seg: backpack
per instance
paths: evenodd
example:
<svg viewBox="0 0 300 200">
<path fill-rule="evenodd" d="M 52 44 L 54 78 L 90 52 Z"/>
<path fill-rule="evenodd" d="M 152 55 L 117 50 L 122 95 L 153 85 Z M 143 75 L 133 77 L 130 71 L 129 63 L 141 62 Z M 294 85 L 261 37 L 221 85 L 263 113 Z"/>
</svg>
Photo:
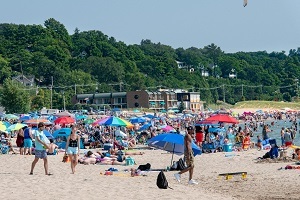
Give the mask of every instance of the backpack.
<svg viewBox="0 0 300 200">
<path fill-rule="evenodd" d="M 162 172 L 164 171 L 160 171 L 160 172 L 157 177 L 157 181 L 156 183 L 158 187 L 158 188 L 162 189 L 166 189 L 168 188 L 173 189 L 168 186 L 168 182 L 166 178 L 164 173 Z"/>
<path fill-rule="evenodd" d="M 182 158 L 180 158 L 177 164 L 177 170 L 181 170 L 180 171 L 186 168 L 185 164 Z"/>
</svg>

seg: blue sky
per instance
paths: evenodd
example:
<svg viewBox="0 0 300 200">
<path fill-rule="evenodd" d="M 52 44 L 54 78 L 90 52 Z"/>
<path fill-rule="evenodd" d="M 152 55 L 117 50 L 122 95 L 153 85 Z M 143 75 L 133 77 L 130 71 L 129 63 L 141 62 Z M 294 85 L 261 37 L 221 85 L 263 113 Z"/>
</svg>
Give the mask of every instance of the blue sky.
<svg viewBox="0 0 300 200">
<path fill-rule="evenodd" d="M 243 0 L 132 0 L 53 0 L 49 1 L 35 0 L 11 0 L 7 1 L 1 0 L 0 15 L 0 23 L 29 24 L 43 24 L 46 19 L 53 18 L 64 24 L 71 35 L 77 26 L 80 31 L 99 30 L 105 34 L 127 44 L 139 44 L 142 39 L 149 39 L 153 42 L 159 42 L 177 48 L 181 47 L 186 48 L 193 47 L 202 48 L 207 45 L 214 43 L 227 53 L 231 52 L 246 51 L 261 51 L 265 50 L 269 52 L 275 51 L 279 52 L 283 50 L 286 51 L 300 47 L 300 0 L 248 0 L 248 6 L 243 7 Z"/>
</svg>

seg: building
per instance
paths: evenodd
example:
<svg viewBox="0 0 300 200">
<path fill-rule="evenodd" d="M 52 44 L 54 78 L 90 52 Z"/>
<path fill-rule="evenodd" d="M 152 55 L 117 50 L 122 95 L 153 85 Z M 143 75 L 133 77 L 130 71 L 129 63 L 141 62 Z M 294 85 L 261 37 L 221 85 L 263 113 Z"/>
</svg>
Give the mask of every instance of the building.
<svg viewBox="0 0 300 200">
<path fill-rule="evenodd" d="M 127 108 L 126 93 L 127 92 L 117 92 L 113 93 L 104 93 L 84 94 L 78 94 L 73 97 L 72 102 L 74 104 L 78 103 L 80 104 L 84 104 L 89 105 L 87 104 L 92 104 L 98 107 L 99 108 L 101 108 L 108 105 L 109 107 L 114 108 Z"/>
<path fill-rule="evenodd" d="M 183 92 L 177 92 L 178 107 L 180 106 L 181 102 L 185 105 L 184 106 L 187 110 L 191 110 L 196 111 L 204 110 L 203 102 L 200 99 L 200 93 L 198 92 L 187 92 L 181 91 Z"/>
<path fill-rule="evenodd" d="M 102 108 L 103 106 L 108 105 L 112 108 L 146 108 L 155 111 L 159 111 L 173 109 L 178 109 L 179 106 L 182 100 L 186 109 L 191 110 L 198 111 L 204 109 L 203 104 L 200 100 L 200 92 L 190 92 L 179 90 L 173 91 L 167 90 L 155 91 L 139 90 L 137 91 L 106 93 L 84 94 L 78 94 L 73 97 L 72 103 L 86 104 L 86 105 L 91 104 L 98 106 L 98 108 Z"/>
<path fill-rule="evenodd" d="M 34 85 L 34 79 L 35 77 L 31 75 L 29 76 L 21 75 L 17 75 L 19 76 L 12 77 L 12 80 L 16 81 L 24 85 L 24 86 L 33 87 Z"/>
</svg>

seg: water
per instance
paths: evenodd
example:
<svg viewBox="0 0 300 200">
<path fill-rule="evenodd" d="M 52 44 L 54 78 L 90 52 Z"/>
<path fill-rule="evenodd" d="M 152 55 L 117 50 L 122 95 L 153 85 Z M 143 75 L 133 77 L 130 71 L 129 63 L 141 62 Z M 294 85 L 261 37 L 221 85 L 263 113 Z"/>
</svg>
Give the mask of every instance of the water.
<svg viewBox="0 0 300 200">
<path fill-rule="evenodd" d="M 268 135 L 270 138 L 275 139 L 276 139 L 277 145 L 281 146 L 281 139 L 280 132 L 282 128 L 282 127 L 287 128 L 291 128 L 292 124 L 293 123 L 288 120 L 282 120 L 274 121 L 274 126 L 271 125 L 272 120 L 267 120 L 265 123 L 269 125 L 269 129 L 273 131 L 271 132 L 269 132 Z M 257 135 L 259 135 L 261 139 L 262 137 L 262 127 L 260 127 L 259 126 L 258 131 L 254 132 L 254 137 L 251 138 L 252 142 L 256 142 L 257 140 Z M 295 145 L 300 146 L 300 141 L 299 126 L 295 137 L 294 142 Z M 243 129 L 244 127 L 244 123 L 242 123 L 238 125 L 242 127 Z"/>
</svg>

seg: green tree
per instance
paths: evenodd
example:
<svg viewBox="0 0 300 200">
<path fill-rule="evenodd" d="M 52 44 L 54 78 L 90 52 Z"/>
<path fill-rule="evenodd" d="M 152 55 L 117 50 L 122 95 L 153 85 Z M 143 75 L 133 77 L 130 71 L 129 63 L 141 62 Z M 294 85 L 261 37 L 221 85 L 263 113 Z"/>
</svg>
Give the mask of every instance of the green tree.
<svg viewBox="0 0 300 200">
<path fill-rule="evenodd" d="M 28 93 L 21 84 L 15 81 L 13 81 L 9 79 L 5 79 L 2 90 L 0 96 L 0 102 L 3 107 L 5 107 L 5 110 L 9 113 L 27 113 L 30 109 L 30 105 L 31 101 Z"/>
</svg>

